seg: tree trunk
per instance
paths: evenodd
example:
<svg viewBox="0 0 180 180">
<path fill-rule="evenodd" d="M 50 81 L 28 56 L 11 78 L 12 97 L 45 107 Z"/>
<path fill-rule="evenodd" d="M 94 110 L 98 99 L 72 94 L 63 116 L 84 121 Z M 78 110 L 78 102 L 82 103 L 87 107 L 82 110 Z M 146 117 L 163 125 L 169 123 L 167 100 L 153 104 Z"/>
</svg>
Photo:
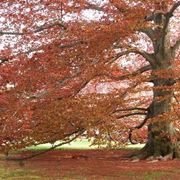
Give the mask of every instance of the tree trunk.
<svg viewBox="0 0 180 180">
<path fill-rule="evenodd" d="M 152 64 L 151 63 L 152 69 L 152 81 L 154 84 L 154 88 L 153 92 L 154 94 L 153 101 L 150 106 L 148 112 L 148 118 L 151 118 L 150 123 L 148 127 L 148 140 L 143 150 L 145 150 L 147 156 L 162 156 L 162 157 L 171 155 L 172 158 L 180 158 L 180 134 L 173 126 L 173 120 L 170 114 L 167 114 L 173 109 L 172 104 L 174 91 L 173 88 L 174 83 L 173 74 L 172 63 L 175 58 L 175 54 L 172 50 L 170 43 L 170 35 L 168 27 L 165 23 L 163 27 L 157 27 L 153 30 L 154 38 L 153 42 L 154 50 L 154 56 Z"/>
<path fill-rule="evenodd" d="M 147 156 L 151 156 L 160 157 L 168 156 L 172 158 L 180 158 L 180 135 L 178 131 L 173 127 L 173 122 L 172 118 L 170 114 L 168 114 L 172 109 L 173 91 L 172 87 L 173 83 L 173 79 L 168 77 L 162 78 L 157 77 L 159 76 L 153 76 L 154 90 L 154 94 L 153 101 L 149 108 L 149 112 L 148 115 L 150 119 L 151 117 L 151 121 L 148 127 L 148 142 L 144 148 L 145 152 L 146 150 Z M 172 73 L 171 72 L 168 66 L 169 73 Z"/>
<path fill-rule="evenodd" d="M 172 118 L 165 114 L 170 110 L 171 104 L 171 100 L 172 98 L 170 93 L 170 96 L 158 103 L 155 99 L 152 104 L 151 109 L 151 113 L 152 117 L 157 117 L 153 120 L 152 120 L 148 127 L 148 141 L 145 147 L 147 151 L 148 155 L 159 156 L 173 155 L 172 156 L 172 158 L 179 157 L 180 157 L 180 144 L 178 138 L 179 138 L 174 127 L 173 127 L 171 119 Z"/>
</svg>

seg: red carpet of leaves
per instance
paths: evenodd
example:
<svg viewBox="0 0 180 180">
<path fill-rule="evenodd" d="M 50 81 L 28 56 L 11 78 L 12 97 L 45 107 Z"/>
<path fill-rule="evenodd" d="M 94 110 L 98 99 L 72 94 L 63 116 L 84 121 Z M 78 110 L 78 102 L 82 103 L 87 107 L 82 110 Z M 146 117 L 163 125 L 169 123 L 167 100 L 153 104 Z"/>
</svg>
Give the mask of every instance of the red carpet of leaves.
<svg viewBox="0 0 180 180">
<path fill-rule="evenodd" d="M 176 180 L 180 179 L 180 160 L 162 161 L 155 162 L 153 161 L 147 161 L 131 162 L 133 161 L 123 159 L 124 155 L 133 151 L 125 150 L 62 150 L 52 151 L 32 159 L 25 162 L 23 166 L 29 169 L 35 170 L 42 175 L 42 179 L 57 180 L 65 179 L 70 180 L 118 180 L 141 179 L 145 180 L 147 179 L 151 180 L 158 179 L 166 180 L 169 179 Z M 25 155 L 29 154 L 31 152 L 26 152 Z"/>
</svg>

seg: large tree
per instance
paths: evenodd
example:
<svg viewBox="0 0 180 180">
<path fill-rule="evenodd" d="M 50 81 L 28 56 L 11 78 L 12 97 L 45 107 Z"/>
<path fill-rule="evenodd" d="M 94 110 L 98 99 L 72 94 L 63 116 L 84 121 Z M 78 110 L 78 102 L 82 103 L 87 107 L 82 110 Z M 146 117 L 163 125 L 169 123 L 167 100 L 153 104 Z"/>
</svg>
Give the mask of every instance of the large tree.
<svg viewBox="0 0 180 180">
<path fill-rule="evenodd" d="M 12 0 L 2 0 L 0 4 L 0 36 L 1 43 L 0 50 L 0 115 L 0 151 L 8 152 L 13 149 L 49 142 L 53 143 L 58 140 L 62 140 L 59 145 L 69 142 L 82 134 L 88 138 L 94 138 L 94 143 L 100 145 L 108 141 L 114 145 L 141 140 L 145 131 L 136 132 L 137 128 L 148 127 L 148 133 L 146 145 L 139 154 L 143 158 L 150 156 L 169 156 L 173 158 L 180 157 L 179 100 L 180 79 L 179 48 L 180 43 L 179 34 L 180 25 L 179 16 L 180 1 L 166 0 L 134 0 L 130 1 L 120 0 L 74 0 L 34 0 L 30 1 Z"/>
</svg>

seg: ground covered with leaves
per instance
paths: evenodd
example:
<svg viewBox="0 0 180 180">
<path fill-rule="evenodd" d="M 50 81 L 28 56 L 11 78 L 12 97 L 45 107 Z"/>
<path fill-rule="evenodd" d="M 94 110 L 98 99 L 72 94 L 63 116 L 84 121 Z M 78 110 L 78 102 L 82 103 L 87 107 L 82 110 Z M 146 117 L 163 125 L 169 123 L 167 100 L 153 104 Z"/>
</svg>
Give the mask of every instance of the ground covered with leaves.
<svg viewBox="0 0 180 180">
<path fill-rule="evenodd" d="M 52 180 L 122 180 L 120 179 L 127 180 L 133 179 L 140 180 L 154 180 L 158 179 L 163 180 L 168 180 L 180 179 L 180 161 L 175 159 L 166 161 L 148 160 L 143 161 L 133 160 L 124 159 L 124 155 L 132 152 L 132 150 L 55 150 L 39 156 L 35 158 L 23 162 L 19 162 L 5 161 L 1 160 L 0 164 L 0 179 L 35 180 L 33 179 Z M 30 154 L 33 152 L 27 151 L 20 155 L 24 156 Z"/>
</svg>

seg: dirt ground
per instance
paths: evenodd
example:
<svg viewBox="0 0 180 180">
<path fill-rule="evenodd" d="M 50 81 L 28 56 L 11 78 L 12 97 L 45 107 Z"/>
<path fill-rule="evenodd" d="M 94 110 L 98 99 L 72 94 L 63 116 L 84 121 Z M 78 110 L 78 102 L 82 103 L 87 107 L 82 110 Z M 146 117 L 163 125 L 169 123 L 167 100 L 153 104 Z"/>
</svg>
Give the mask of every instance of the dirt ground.
<svg viewBox="0 0 180 180">
<path fill-rule="evenodd" d="M 42 180 L 134 180 L 132 179 L 139 180 L 139 179 L 146 180 L 154 180 L 158 179 L 163 180 L 176 180 L 180 179 L 180 160 L 158 161 L 130 161 L 123 158 L 125 154 L 130 153 L 130 150 L 55 150 L 26 161 L 22 163 L 15 162 L 9 161 L 3 162 L 6 167 L 16 168 L 20 168 L 29 169 L 34 171 L 39 174 Z M 26 152 L 22 155 L 27 155 L 32 152 Z"/>
</svg>

